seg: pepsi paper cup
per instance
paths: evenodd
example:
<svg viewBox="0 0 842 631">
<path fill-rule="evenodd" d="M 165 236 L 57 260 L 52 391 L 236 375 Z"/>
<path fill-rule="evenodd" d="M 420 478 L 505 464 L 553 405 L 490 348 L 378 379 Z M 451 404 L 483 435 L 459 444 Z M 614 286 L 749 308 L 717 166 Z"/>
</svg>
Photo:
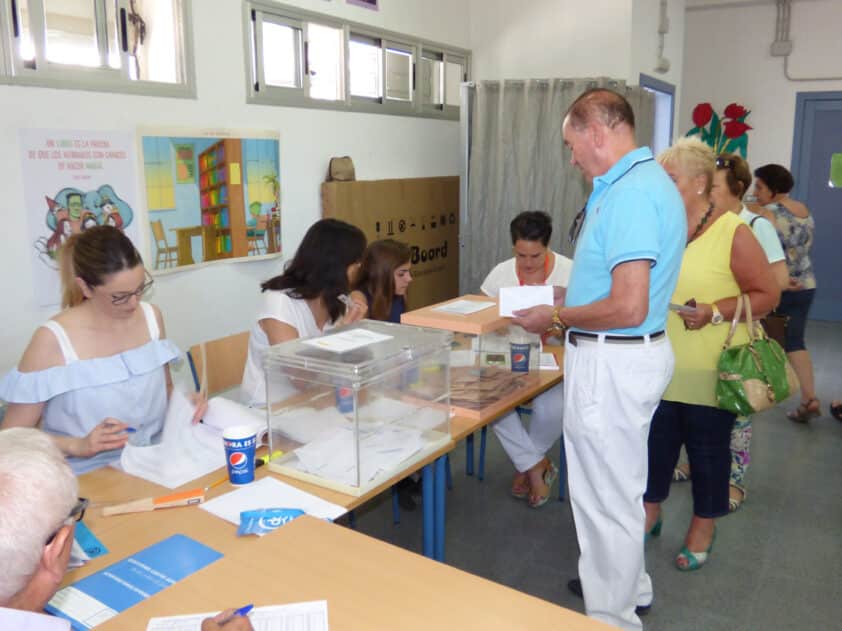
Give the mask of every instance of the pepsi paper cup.
<svg viewBox="0 0 842 631">
<path fill-rule="evenodd" d="M 243 426 L 235 426 L 227 429 L 223 432 L 223 439 L 229 479 L 232 485 L 245 485 L 254 481 L 255 473 L 255 454 L 257 439 L 256 431 L 253 427 Z"/>
<path fill-rule="evenodd" d="M 530 348 L 530 343 L 510 343 L 511 369 L 512 372 L 529 372 Z"/>
<path fill-rule="evenodd" d="M 352 413 L 354 409 L 354 392 L 352 388 L 347 386 L 339 386 L 335 388 L 335 393 L 336 405 L 340 413 L 346 414 L 347 413 Z"/>
</svg>

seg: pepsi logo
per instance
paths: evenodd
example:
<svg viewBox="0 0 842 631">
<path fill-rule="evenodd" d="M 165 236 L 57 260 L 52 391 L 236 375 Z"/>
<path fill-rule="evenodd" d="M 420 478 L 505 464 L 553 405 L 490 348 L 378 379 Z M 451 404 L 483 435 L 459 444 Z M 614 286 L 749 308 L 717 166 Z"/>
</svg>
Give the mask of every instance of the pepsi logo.
<svg viewBox="0 0 842 631">
<path fill-rule="evenodd" d="M 525 362 L 526 360 L 526 355 L 522 353 L 515 353 L 512 358 L 513 362 L 518 363 Z"/>
<path fill-rule="evenodd" d="M 234 452 L 229 455 L 228 461 L 231 467 L 238 470 L 243 469 L 248 465 L 246 454 L 241 452 Z"/>
<path fill-rule="evenodd" d="M 352 389 L 348 387 L 340 387 L 338 391 L 340 397 L 348 397 L 352 396 Z"/>
</svg>

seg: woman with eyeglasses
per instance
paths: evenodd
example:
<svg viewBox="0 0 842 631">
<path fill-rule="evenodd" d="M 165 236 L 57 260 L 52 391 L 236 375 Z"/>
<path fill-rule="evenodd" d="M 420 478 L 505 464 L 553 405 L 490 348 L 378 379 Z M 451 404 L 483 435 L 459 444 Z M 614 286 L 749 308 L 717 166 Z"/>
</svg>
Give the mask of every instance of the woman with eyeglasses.
<svg viewBox="0 0 842 631">
<path fill-rule="evenodd" d="M 671 302 L 680 306 L 670 311 L 667 321 L 667 333 L 676 358 L 673 377 L 655 413 L 650 427 L 648 479 L 644 500 L 647 536 L 658 536 L 661 530 L 661 503 L 669 496 L 670 484 L 682 444 L 686 449 L 692 472 L 693 515 L 682 548 L 674 560 L 678 569 L 684 571 L 697 570 L 705 564 L 713 547 L 716 519 L 729 513 L 730 437 L 736 415 L 718 408 L 715 392 L 719 356 L 741 295 L 747 295 L 753 313 L 759 317 L 772 309 L 779 299 L 780 292 L 762 248 L 749 227 L 735 214 L 716 206 L 710 196 L 715 170 L 715 155 L 708 145 L 693 137 L 681 139 L 657 158 L 676 185 L 684 202 L 688 228 L 687 243 L 677 284 Z M 738 323 L 732 344 L 748 343 L 748 332 L 745 323 Z"/>
<path fill-rule="evenodd" d="M 368 309 L 361 298 L 349 298 L 350 288 L 356 279 L 366 244 L 366 237 L 358 227 L 336 219 L 322 219 L 313 224 L 306 233 L 294 256 L 281 274 L 261 284 L 262 301 L 249 337 L 247 358 L 242 381 L 241 392 L 243 402 L 252 406 L 266 405 L 266 376 L 263 366 L 263 359 L 269 347 L 294 339 L 317 337 L 341 322 L 345 324 L 364 318 Z"/>
<path fill-rule="evenodd" d="M 166 338 L 162 316 L 156 307 L 140 299 L 153 284 L 134 245 L 119 229 L 109 226 L 97 226 L 70 237 L 60 252 L 63 310 L 36 330 L 17 367 L 0 380 L 0 397 L 9 403 L 3 427 L 41 425 L 67 457 L 75 473 L 79 474 L 118 461 L 124 444 L 145 445 L 155 441 L 162 430 L 172 383 L 167 364 L 179 356 L 179 349 Z M 200 418 L 205 406 L 199 404 L 194 420 Z"/>
<path fill-rule="evenodd" d="M 788 413 L 786 417 L 795 422 L 804 423 L 820 415 L 820 402 L 816 395 L 812 362 L 804 340 L 807 319 L 816 289 L 816 280 L 809 252 L 812 246 L 815 227 L 814 220 L 806 205 L 788 197 L 795 183 L 792 175 L 785 167 L 775 164 L 767 164 L 755 170 L 755 198 L 761 206 L 758 210 L 774 224 L 785 252 L 789 278 L 788 286 L 782 293 L 776 312 L 789 317 L 786 329 L 786 341 L 784 349 L 799 379 L 801 387 L 801 400 L 798 408 Z"/>
<path fill-rule="evenodd" d="M 779 287 L 782 290 L 788 286 L 789 278 L 784 253 L 774 227 L 766 218 L 748 210 L 742 201 L 745 194 L 751 186 L 752 176 L 748 163 L 737 154 L 724 154 L 717 157 L 710 199 L 718 210 L 733 212 L 748 224 L 763 249 Z M 745 474 L 750 462 L 750 447 L 752 432 L 751 417 L 737 417 L 731 435 L 731 470 L 729 496 L 729 509 L 732 513 L 739 508 L 746 497 L 744 482 Z M 675 468 L 674 481 L 690 480 L 690 465 L 684 464 Z"/>
<path fill-rule="evenodd" d="M 491 427 L 516 469 L 510 492 L 516 498 L 526 500 L 530 508 L 539 508 L 549 500 L 552 485 L 558 476 L 558 468 L 546 454 L 562 435 L 563 386 L 558 384 L 492 424 Z M 509 225 L 514 256 L 494 267 L 482 283 L 481 292 L 496 299 L 501 288 L 525 285 L 549 285 L 566 288 L 572 267 L 572 261 L 548 248 L 552 230 L 550 215 L 541 211 L 525 211 L 516 216 Z M 528 416 L 528 430 L 524 423 Z"/>
</svg>

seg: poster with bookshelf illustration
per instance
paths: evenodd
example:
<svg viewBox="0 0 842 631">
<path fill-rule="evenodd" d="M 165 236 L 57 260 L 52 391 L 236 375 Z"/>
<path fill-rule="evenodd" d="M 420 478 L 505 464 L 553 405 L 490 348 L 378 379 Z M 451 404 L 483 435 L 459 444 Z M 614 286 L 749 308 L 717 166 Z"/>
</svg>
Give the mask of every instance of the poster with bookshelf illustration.
<svg viewBox="0 0 842 631">
<path fill-rule="evenodd" d="M 140 133 L 143 158 L 144 181 L 148 213 L 149 269 L 159 271 L 202 264 L 219 260 L 250 260 L 280 255 L 280 224 L 281 189 L 279 167 L 279 137 L 276 132 L 220 130 L 182 130 L 142 129 Z"/>
<path fill-rule="evenodd" d="M 60 284 L 58 270 L 60 248 L 72 234 L 80 233 L 94 226 L 110 225 L 122 230 L 140 250 L 136 203 L 137 174 L 135 159 L 136 152 L 133 134 L 127 131 L 93 130 L 21 129 L 19 133 L 24 189 L 24 211 L 27 217 L 29 250 L 32 263 L 34 297 L 38 306 L 52 306 L 60 303 Z"/>
</svg>

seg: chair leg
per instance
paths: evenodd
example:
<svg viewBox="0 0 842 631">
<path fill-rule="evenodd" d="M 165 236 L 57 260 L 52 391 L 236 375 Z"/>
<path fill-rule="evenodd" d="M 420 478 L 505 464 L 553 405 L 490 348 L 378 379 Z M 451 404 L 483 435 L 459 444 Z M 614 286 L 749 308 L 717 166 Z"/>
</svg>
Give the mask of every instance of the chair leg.
<svg viewBox="0 0 842 631">
<path fill-rule="evenodd" d="M 477 476 L 480 481 L 484 480 L 485 454 L 486 450 L 487 430 L 487 426 L 483 426 L 481 432 L 480 444 L 479 461 L 478 473 Z"/>
<path fill-rule="evenodd" d="M 559 488 L 559 501 L 564 501 L 565 497 L 566 475 L 566 455 L 564 442 L 564 438 L 562 435 L 560 442 L 559 465 L 558 464 L 559 472 L 558 478 Z"/>
<path fill-rule="evenodd" d="M 400 511 L 398 499 L 398 492 L 397 485 L 393 485 L 391 488 L 392 510 L 393 516 L 393 525 L 400 525 Z"/>
</svg>

